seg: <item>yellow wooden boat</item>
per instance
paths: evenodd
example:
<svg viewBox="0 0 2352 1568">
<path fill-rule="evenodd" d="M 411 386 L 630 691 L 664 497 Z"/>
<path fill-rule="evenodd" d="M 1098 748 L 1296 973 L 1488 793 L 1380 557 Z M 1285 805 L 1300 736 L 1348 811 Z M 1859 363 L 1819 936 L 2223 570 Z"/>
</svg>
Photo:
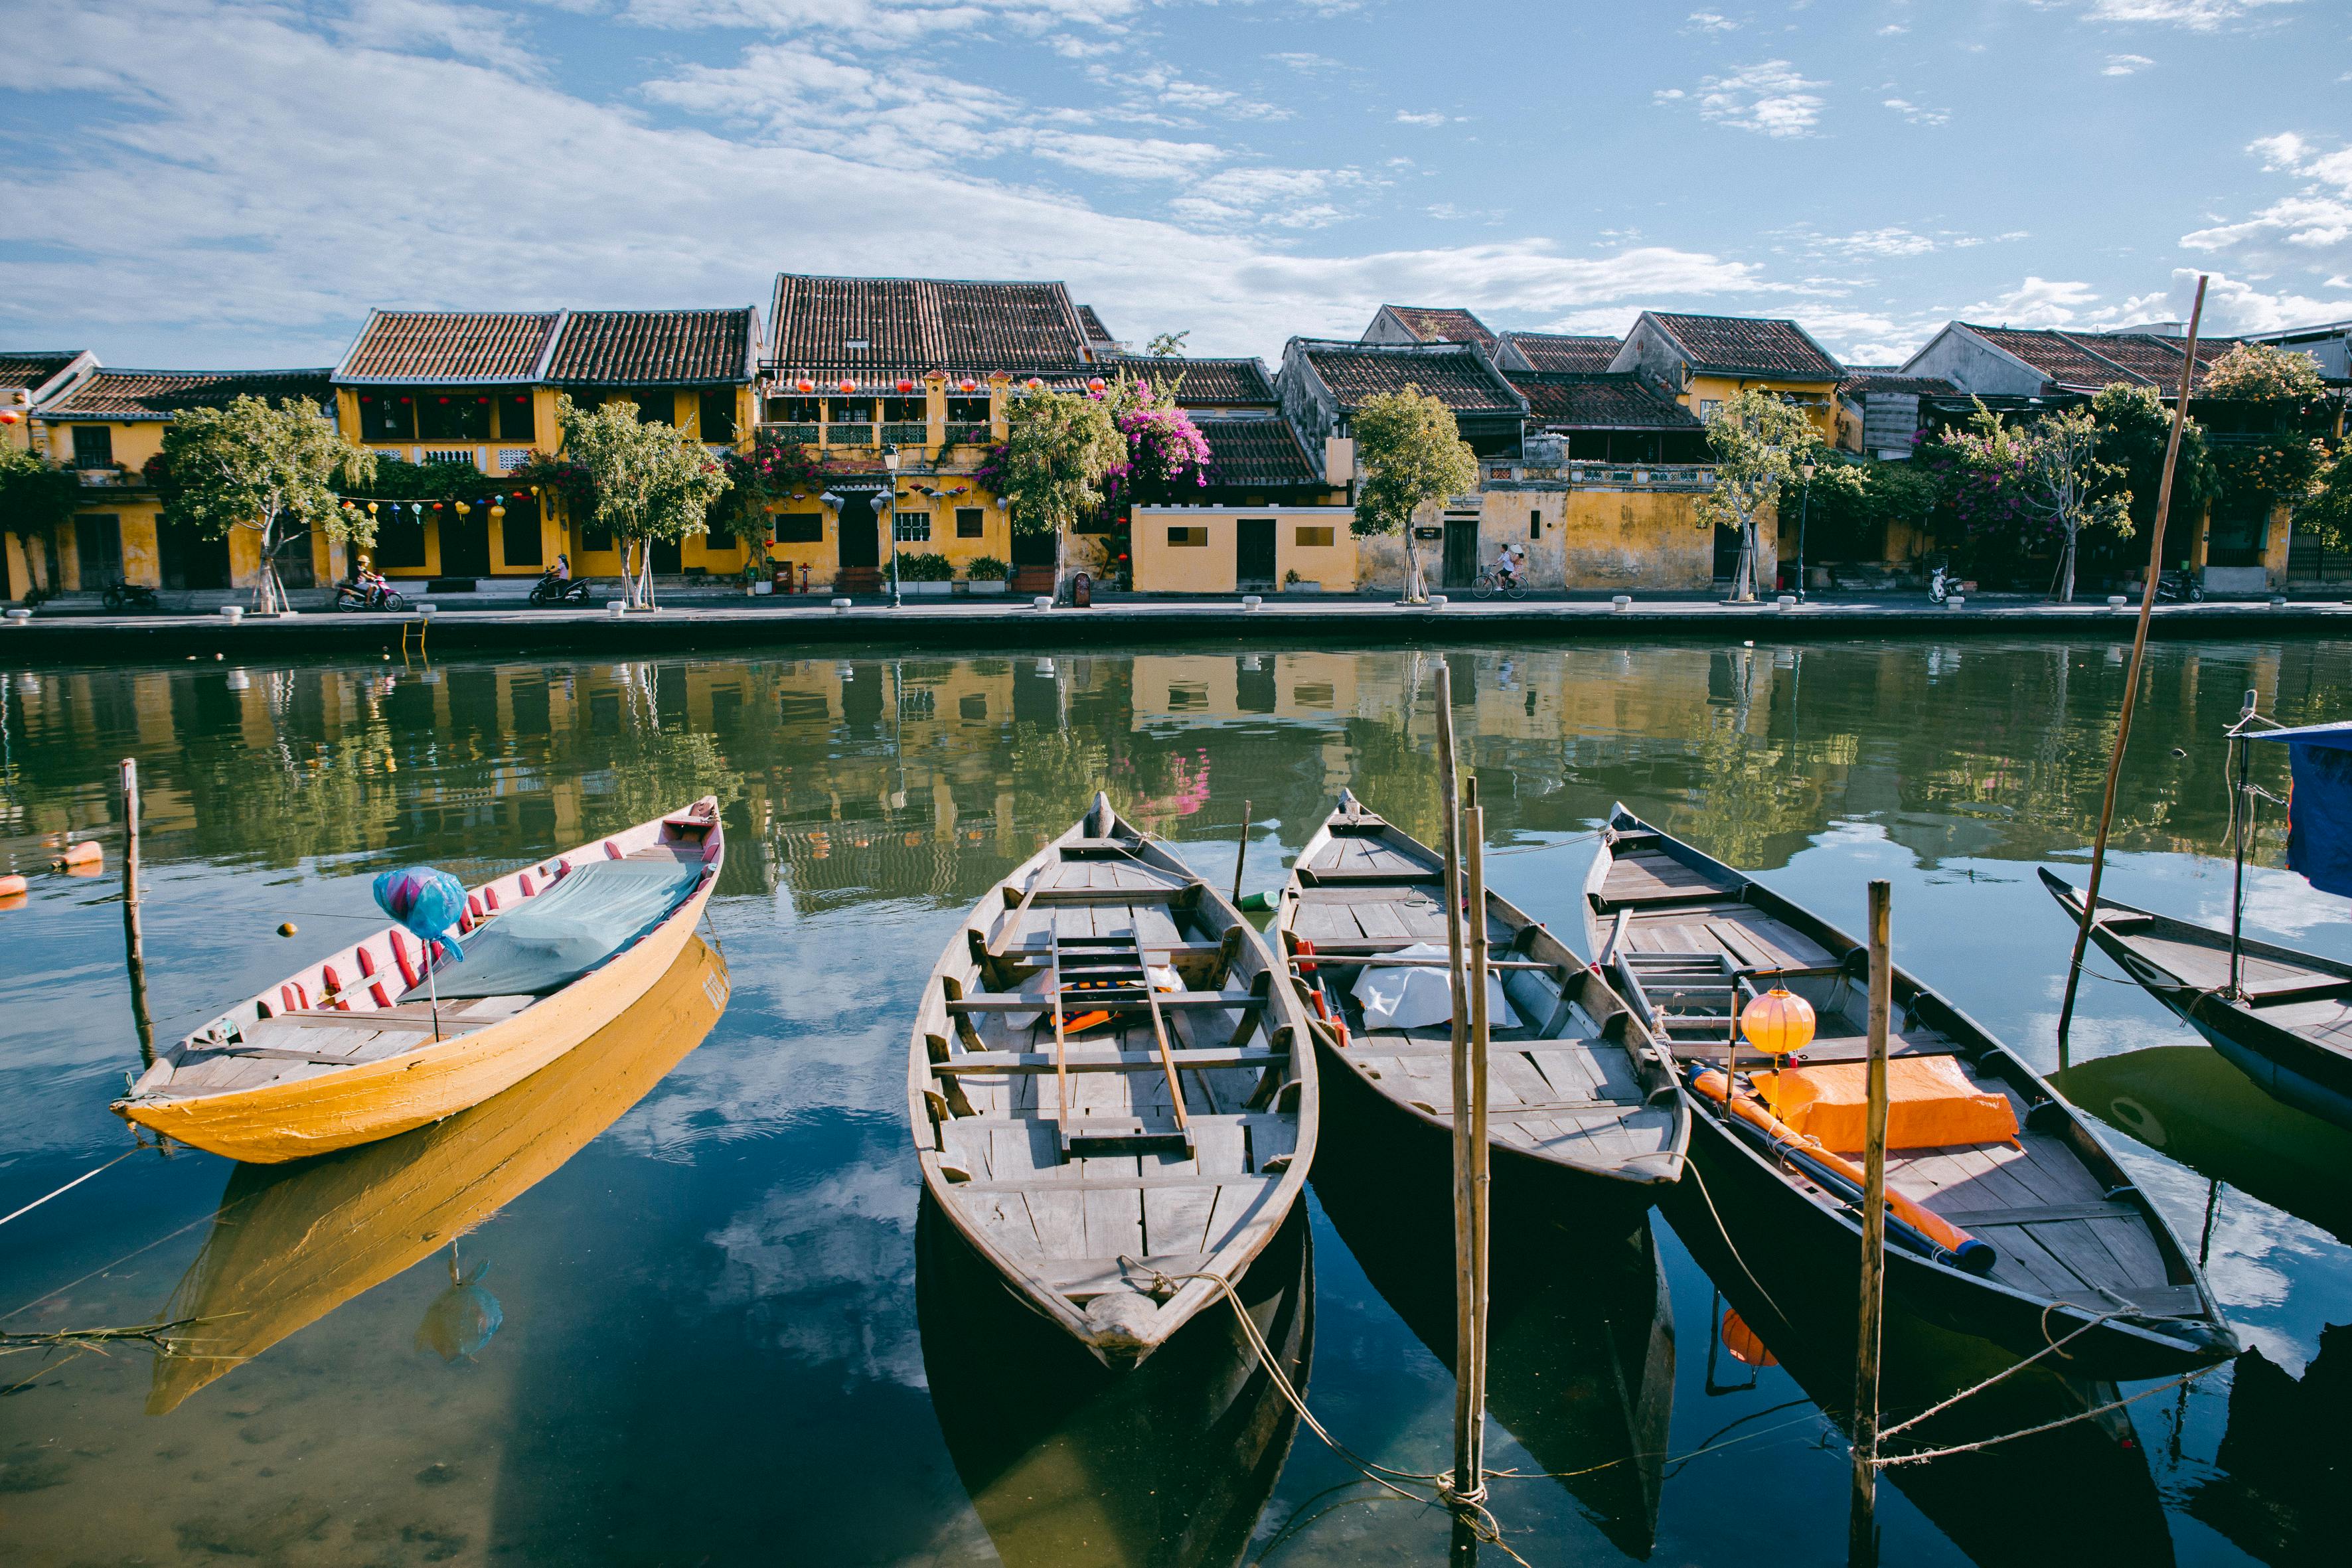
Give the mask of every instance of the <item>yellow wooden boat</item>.
<svg viewBox="0 0 2352 1568">
<path fill-rule="evenodd" d="M 269 1164 L 366 1143 L 449 1117 L 516 1084 L 609 1025 L 667 971 L 692 934 L 723 866 L 724 838 L 713 797 L 472 889 L 461 925 L 463 958 L 390 925 L 240 1004 L 165 1051 L 112 1109 L 130 1121 L 183 1142 L 240 1160 Z"/>
<path fill-rule="evenodd" d="M 552 1173 L 628 1110 L 709 1035 L 730 996 L 728 973 L 717 952 L 689 933 L 683 952 L 654 985 L 587 1042 L 509 1090 L 427 1129 L 296 1166 L 242 1165 L 232 1173 L 207 1240 L 161 1316 L 184 1324 L 156 1362 L 147 1411 L 165 1415 L 203 1387 L 341 1306 L 457 1241 Z"/>
</svg>

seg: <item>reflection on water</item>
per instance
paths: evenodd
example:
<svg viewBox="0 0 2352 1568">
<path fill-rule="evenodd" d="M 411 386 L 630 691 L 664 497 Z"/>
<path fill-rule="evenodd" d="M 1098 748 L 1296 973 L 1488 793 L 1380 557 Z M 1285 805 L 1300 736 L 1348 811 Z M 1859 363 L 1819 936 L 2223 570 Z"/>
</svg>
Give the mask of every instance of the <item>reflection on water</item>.
<svg viewBox="0 0 2352 1568">
<path fill-rule="evenodd" d="M 457 1238 L 546 1176 L 632 1107 L 709 1033 L 729 994 L 725 966 L 706 944 L 696 937 L 642 998 L 588 1040 L 511 1089 L 436 1124 L 372 1144 L 287 1164 L 239 1164 L 235 1168 L 202 1251 L 158 1321 L 188 1323 L 157 1361 L 149 1413 L 166 1414 L 202 1387 L 358 1294 L 446 1248 L 449 1285 L 426 1310 L 416 1341 L 448 1361 L 475 1358 L 500 1325 L 504 1309 L 480 1282 L 491 1260 L 460 1261 Z"/>
<path fill-rule="evenodd" d="M 1436 837 L 1433 652 L 1268 649 L 952 658 L 0 670 L 0 869 L 34 873 L 31 898 L 0 913 L 0 1214 L 110 1159 L 125 1134 L 104 1107 L 136 1062 L 113 879 L 47 875 L 48 835 L 94 836 L 119 868 L 115 767 L 135 755 L 144 788 L 149 1002 L 167 1038 L 373 914 L 365 872 L 418 860 L 479 876 L 714 793 L 734 850 L 709 916 L 735 995 L 676 973 L 667 1012 L 449 1123 L 329 1161 L 258 1173 L 186 1151 L 126 1162 L 9 1225 L 0 1256 L 0 1322 L 34 1331 L 195 1317 L 168 1356 L 24 1350 L 1 1363 L 0 1553 L 15 1563 L 537 1563 L 1436 1562 L 1445 1533 L 1408 1505 L 1354 1506 L 1349 1473 L 1270 1403 L 1219 1321 L 1158 1382 L 1083 1382 L 927 1257 L 903 1121 L 903 1026 L 926 965 L 974 898 L 1079 811 L 1097 784 L 1213 879 L 1264 889 L 1348 784 L 1423 839 Z M 1451 656 L 1457 715 L 1496 840 L 1489 879 L 1556 930 L 1572 932 L 1589 832 L 1615 799 L 1855 926 L 1866 876 L 1892 877 L 1903 960 L 2046 1069 L 2066 934 L 2028 868 L 2088 843 L 2124 669 L 2122 648 L 1973 640 L 1721 648 L 1695 644 L 1474 648 Z M 2215 1289 L 2254 1350 L 2233 1371 L 2025 1442 L 1894 1475 L 1881 1516 L 1904 1561 L 1945 1564 L 2073 1542 L 2092 1561 L 2291 1562 L 2334 1489 L 2284 1433 L 2335 1386 L 2320 1346 L 2352 1294 L 2340 1154 L 2242 1117 L 2253 1096 L 2135 987 L 2086 984 L 2072 1088 L 2112 1123 L 2130 1173 L 2210 1255 Z M 1562 1214 L 1498 1217 L 1493 1406 L 1496 1463 L 1560 1478 L 1496 1483 L 1514 1548 L 1537 1563 L 1814 1563 L 1843 1551 L 1843 1349 L 1778 1320 L 1679 1201 L 1639 1232 L 1591 1236 Z M 1311 1401 L 1370 1457 L 1418 1472 L 1444 1464 L 1451 1340 L 1442 1226 L 1412 1227 L 1381 1205 L 1437 1184 L 1394 1163 L 1371 1134 L 1332 1128 L 1293 1266 L 1252 1274 L 1255 1301 L 1300 1360 L 1316 1322 Z M 2209 920 L 2227 908 L 2221 731 L 2248 688 L 2289 723 L 2339 717 L 2352 647 L 2312 641 L 2155 647 L 2107 880 L 2116 897 Z M 2268 838 L 2251 879 L 2252 924 L 2294 944 L 2352 957 L 2343 910 L 2283 872 Z M 1921 1434 L 1942 1441 L 2091 1409 L 2108 1391 L 2039 1376 Z M 1915 1334 L 1890 1345 L 1890 1405 L 1981 1375 L 1974 1346 Z M 1717 1286 L 1780 1363 L 1752 1368 L 1695 1352 L 1722 1313 Z"/>
<path fill-rule="evenodd" d="M 1112 1373 L 1016 1300 L 926 1198 L 919 1222 L 918 1293 L 924 1366 L 941 1434 L 972 1505 L 1006 1568 L 1090 1563 L 1173 1568 L 1226 1568 L 1241 1559 L 1292 1446 L 1298 1416 L 1263 1366 L 1227 1302 L 1207 1309 L 1139 1370 Z M 1247 1274 L 1241 1293 L 1262 1338 L 1294 1386 L 1306 1387 L 1313 1339 L 1313 1268 L 1307 1225 L 1295 1214 Z"/>
</svg>

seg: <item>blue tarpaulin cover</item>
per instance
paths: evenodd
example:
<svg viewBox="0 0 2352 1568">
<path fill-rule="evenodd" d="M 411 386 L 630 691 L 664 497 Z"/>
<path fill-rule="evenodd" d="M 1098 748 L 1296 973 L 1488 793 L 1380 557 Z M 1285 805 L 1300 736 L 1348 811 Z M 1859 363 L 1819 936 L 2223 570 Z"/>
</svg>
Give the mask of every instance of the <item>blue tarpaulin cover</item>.
<svg viewBox="0 0 2352 1568">
<path fill-rule="evenodd" d="M 543 891 L 488 921 L 463 942 L 463 957 L 434 971 L 434 987 L 441 999 L 498 995 L 544 994 L 570 984 L 658 924 L 691 893 L 704 868 L 696 861 L 610 860 L 580 866 Z M 402 999 L 424 1000 L 429 993 L 420 984 Z"/>
<path fill-rule="evenodd" d="M 2290 747 L 2292 779 L 2288 865 L 2321 890 L 2352 898 L 2352 722 L 2307 726 L 2263 732 L 2249 738 L 2286 742 Z"/>
</svg>

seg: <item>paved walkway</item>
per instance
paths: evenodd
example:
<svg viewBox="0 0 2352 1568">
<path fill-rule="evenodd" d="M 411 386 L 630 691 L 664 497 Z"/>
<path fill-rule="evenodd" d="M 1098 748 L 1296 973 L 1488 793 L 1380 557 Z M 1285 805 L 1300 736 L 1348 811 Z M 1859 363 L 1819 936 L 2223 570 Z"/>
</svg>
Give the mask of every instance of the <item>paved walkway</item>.
<svg viewBox="0 0 2352 1568">
<path fill-rule="evenodd" d="M 2057 605 L 2021 597 L 1936 607 L 1918 595 L 1859 595 L 1787 608 L 1692 599 L 1638 601 L 1622 607 L 1589 600 L 1454 601 L 1434 609 L 1367 598 L 1269 598 L 1253 611 L 1234 599 L 1183 602 L 1129 599 L 1038 611 L 1026 602 L 859 604 L 837 610 L 823 598 L 698 603 L 615 617 L 604 609 L 509 608 L 390 616 L 325 612 L 232 624 L 217 615 L 41 617 L 0 626 L 0 663 L 142 661 L 191 655 L 394 652 L 421 637 L 434 651 L 536 649 L 619 653 L 775 645 L 897 645 L 988 652 L 1033 647 L 1166 643 L 1433 642 L 1594 639 L 1657 637 L 1787 640 L 1907 634 L 2065 636 L 2127 641 L 2137 606 Z M 2157 605 L 2152 636 L 2204 638 L 2296 632 L 2352 636 L 2352 605 L 2335 600 Z"/>
</svg>

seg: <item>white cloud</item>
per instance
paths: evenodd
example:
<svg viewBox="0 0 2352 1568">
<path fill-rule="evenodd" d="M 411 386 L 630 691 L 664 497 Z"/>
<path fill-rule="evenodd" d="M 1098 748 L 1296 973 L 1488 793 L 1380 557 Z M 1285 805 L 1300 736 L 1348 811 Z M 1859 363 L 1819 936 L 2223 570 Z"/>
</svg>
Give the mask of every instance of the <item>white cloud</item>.
<svg viewBox="0 0 2352 1568">
<path fill-rule="evenodd" d="M 1718 13 L 1711 11 L 1696 11 L 1688 16 L 1684 31 L 1706 34 L 1717 34 L 1738 30 L 1738 23 Z"/>
<path fill-rule="evenodd" d="M 2294 4 L 2296 0 L 2093 0 L 2086 14 L 2091 21 L 2116 24 L 2147 24 L 2174 26 L 2195 31 L 2213 31 L 2273 5 Z"/>
<path fill-rule="evenodd" d="M 1052 131 L 1021 132 L 1018 137 L 1037 156 L 1081 172 L 1118 180 L 1142 181 L 1187 179 L 1223 159 L 1224 152 L 1216 145 L 1202 142 L 1182 142 L 1153 138 L 1139 139 Z"/>
<path fill-rule="evenodd" d="M 1856 257 L 1897 258 L 1927 254 L 1938 248 L 1937 240 L 1900 226 L 1892 226 L 1841 237 L 1824 237 L 1814 242 L 1818 248 Z"/>
<path fill-rule="evenodd" d="M 2183 235 L 2179 242 L 2184 248 L 2227 258 L 2243 279 L 2272 285 L 2261 289 L 2246 279 L 2228 282 L 2225 308 L 2237 330 L 2265 330 L 2352 313 L 2346 277 L 2352 272 L 2352 145 L 2325 151 L 2294 132 L 2257 139 L 2246 150 L 2260 159 L 2264 172 L 2302 181 L 2301 187 L 2271 202 L 2245 219 L 2215 225 Z M 2177 295 L 2181 289 L 2179 273 L 2170 290 Z M 2223 281 L 2217 278 L 2213 294 L 2223 292 Z"/>
<path fill-rule="evenodd" d="M 2075 321 L 2097 302 L 2100 295 L 2086 283 L 2076 281 L 2053 281 L 2029 275 L 2019 287 L 1997 297 L 1961 307 L 1958 318 L 1995 325 L 2023 327 L 2061 327 Z"/>
<path fill-rule="evenodd" d="M 1890 98 L 1883 100 L 1883 107 L 1900 113 L 1912 123 L 1937 126 L 1947 123 L 1950 117 L 1949 110 L 1935 109 L 1913 103 L 1901 98 Z"/>
<path fill-rule="evenodd" d="M 2112 77 L 2129 76 L 2158 63 L 2150 58 L 2136 54 L 2117 54 L 2108 56 L 2106 64 L 2101 71 L 2102 75 Z"/>
<path fill-rule="evenodd" d="M 1398 123 L 1424 127 L 1437 127 L 1447 123 L 1448 116 L 1439 112 L 1414 112 L 1400 110 L 1395 112 L 1394 121 Z"/>
<path fill-rule="evenodd" d="M 1821 116 L 1824 100 L 1810 90 L 1828 84 L 1801 77 L 1787 60 L 1770 60 L 1742 68 L 1727 76 L 1704 78 L 1696 94 L 1701 117 L 1776 138 L 1808 135 Z M 1682 96 L 1678 90 L 1653 95 L 1669 100 Z"/>
<path fill-rule="evenodd" d="M 2216 272 L 2209 274 L 2203 331 L 2210 335 L 2275 331 L 2352 316 L 2352 282 L 2341 278 L 2331 279 L 2320 287 L 2333 298 L 2316 297 L 2289 289 L 2264 289 L 2252 281 Z M 2198 270 L 2176 268 L 2167 288 L 2129 298 L 2102 315 L 2109 322 L 2126 322 L 2158 319 L 2187 321 L 2193 306 Z"/>
<path fill-rule="evenodd" d="M 1881 26 L 1877 30 L 1878 36 L 1885 37 L 1902 36 L 1910 30 L 1906 25 L 1891 23 Z"/>
</svg>

